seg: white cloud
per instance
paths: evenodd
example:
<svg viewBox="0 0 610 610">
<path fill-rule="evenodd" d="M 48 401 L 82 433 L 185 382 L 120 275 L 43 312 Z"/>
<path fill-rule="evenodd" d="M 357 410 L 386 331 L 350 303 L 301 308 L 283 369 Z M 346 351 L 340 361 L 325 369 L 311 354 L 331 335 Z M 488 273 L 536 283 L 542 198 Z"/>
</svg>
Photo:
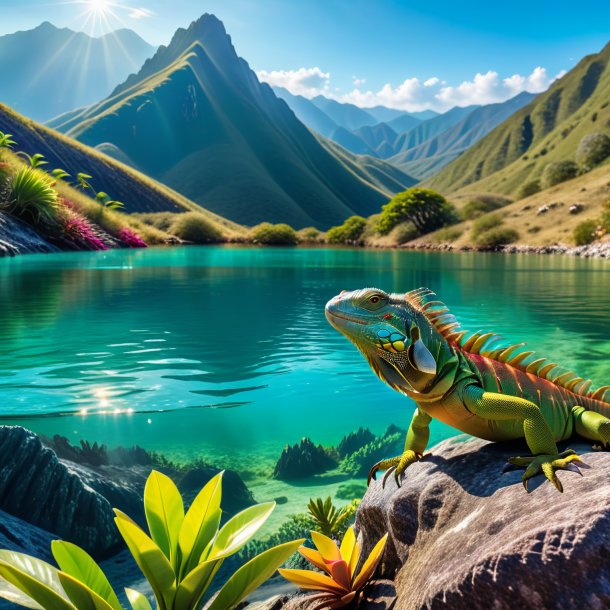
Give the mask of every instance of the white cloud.
<svg viewBox="0 0 610 610">
<path fill-rule="evenodd" d="M 156 14 L 152 10 L 141 7 L 137 8 L 132 8 L 128 15 L 129 18 L 136 19 L 148 18 L 153 16 Z"/>
<path fill-rule="evenodd" d="M 262 70 L 257 72 L 258 78 L 262 81 L 266 82 L 272 86 L 277 86 L 285 88 L 295 95 L 302 95 L 310 98 L 320 94 L 328 95 L 330 88 L 330 73 L 325 73 L 318 67 L 311 68 L 300 68 L 297 70 L 278 70 L 270 71 Z"/>
<path fill-rule="evenodd" d="M 281 86 L 292 92 L 309 98 L 321 94 L 339 101 L 352 103 L 361 107 L 369 107 L 380 105 L 410 111 L 418 111 L 429 109 L 444 111 L 452 107 L 501 102 L 511 98 L 523 91 L 538 93 L 546 90 L 554 80 L 564 75 L 564 70 L 554 77 L 549 76 L 546 69 L 538 66 L 528 75 L 515 74 L 502 78 L 496 70 L 475 74 L 471 80 L 466 80 L 456 85 L 452 85 L 435 76 L 422 81 L 416 77 L 408 78 L 398 85 L 387 83 L 377 91 L 363 88 L 366 79 L 353 76 L 352 80 L 354 87 L 351 91 L 342 93 L 335 86 L 331 86 L 331 75 L 317 67 L 267 72 L 263 70 L 258 73 L 259 78 L 274 86 Z"/>
</svg>

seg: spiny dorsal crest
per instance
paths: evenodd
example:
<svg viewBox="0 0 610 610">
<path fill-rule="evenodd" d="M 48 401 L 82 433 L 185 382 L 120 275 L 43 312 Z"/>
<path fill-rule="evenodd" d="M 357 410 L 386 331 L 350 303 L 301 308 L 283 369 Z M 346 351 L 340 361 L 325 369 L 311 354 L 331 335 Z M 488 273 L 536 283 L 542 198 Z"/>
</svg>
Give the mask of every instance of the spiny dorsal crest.
<svg viewBox="0 0 610 610">
<path fill-rule="evenodd" d="M 610 404 L 610 386 L 603 386 L 595 390 L 590 390 L 592 382 L 560 367 L 544 358 L 537 358 L 533 352 L 522 350 L 526 343 L 497 347 L 495 344 L 501 341 L 501 337 L 495 333 L 478 331 L 474 333 L 460 329 L 459 323 L 446 305 L 440 301 L 432 300 L 436 294 L 426 288 L 419 288 L 405 294 L 405 300 L 415 309 L 424 314 L 427 319 L 447 341 L 456 345 L 463 351 L 472 354 L 477 354 L 511 366 L 525 372 L 547 380 L 576 394 Z"/>
</svg>

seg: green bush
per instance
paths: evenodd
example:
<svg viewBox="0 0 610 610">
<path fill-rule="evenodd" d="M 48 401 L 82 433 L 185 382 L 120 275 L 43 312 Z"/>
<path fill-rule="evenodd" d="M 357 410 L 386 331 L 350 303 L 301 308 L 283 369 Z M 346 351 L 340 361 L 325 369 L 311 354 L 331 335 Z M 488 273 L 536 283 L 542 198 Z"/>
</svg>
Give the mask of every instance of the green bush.
<svg viewBox="0 0 610 610">
<path fill-rule="evenodd" d="M 524 184 L 520 189 L 518 193 L 519 200 L 528 197 L 537 193 L 541 191 L 541 185 L 539 180 L 534 180 Z"/>
<path fill-rule="evenodd" d="M 462 230 L 455 227 L 446 227 L 436 232 L 432 237 L 433 243 L 450 243 L 460 238 L 463 233 Z"/>
<path fill-rule="evenodd" d="M 331 244 L 355 244 L 359 243 L 366 227 L 367 222 L 366 219 L 360 216 L 352 216 L 345 221 L 342 225 L 333 227 L 329 229 L 326 235 L 327 242 Z"/>
<path fill-rule="evenodd" d="M 456 222 L 457 218 L 454 207 L 440 194 L 430 189 L 416 187 L 412 187 L 396 195 L 392 200 L 382 207 L 382 211 L 377 224 L 377 231 L 382 235 L 386 235 L 401 222 L 410 221 L 416 228 L 419 234 L 425 234 L 438 229 L 446 225 Z"/>
<path fill-rule="evenodd" d="M 264 222 L 253 228 L 251 234 L 252 240 L 256 243 L 267 245 L 294 245 L 298 244 L 298 237 L 294 229 L 288 225 L 283 223 L 275 224 Z"/>
<path fill-rule="evenodd" d="M 310 243 L 318 243 L 322 241 L 322 232 L 314 227 L 305 227 L 307 228 L 300 229 L 297 233 L 297 235 L 299 242 Z"/>
<path fill-rule="evenodd" d="M 402 244 L 411 241 L 419 236 L 419 232 L 411 222 L 404 222 L 399 224 L 391 231 L 390 236 L 392 242 L 398 244 Z"/>
<path fill-rule="evenodd" d="M 498 214 L 491 214 L 475 219 L 472 226 L 471 232 L 472 236 L 476 239 L 480 235 L 485 232 L 498 227 L 503 224 L 503 218 Z"/>
<path fill-rule="evenodd" d="M 610 137 L 604 133 L 593 133 L 587 135 L 582 138 L 577 149 L 576 156 L 577 162 L 587 168 L 593 167 L 602 162 L 610 156 Z"/>
<path fill-rule="evenodd" d="M 602 213 L 600 219 L 600 224 L 604 233 L 610 233 L 610 200 L 607 200 L 602 207 Z"/>
<path fill-rule="evenodd" d="M 476 245 L 484 249 L 494 249 L 514 242 L 519 239 L 519 234 L 516 230 L 506 227 L 499 226 L 480 233 L 475 240 Z"/>
<path fill-rule="evenodd" d="M 461 210 L 461 217 L 466 220 L 471 220 L 485 213 L 499 209 L 512 203 L 512 199 L 500 195 L 486 194 L 481 194 L 473 197 Z"/>
<path fill-rule="evenodd" d="M 28 167 L 23 167 L 9 182 L 4 207 L 8 212 L 25 220 L 37 224 L 43 223 L 54 226 L 60 205 L 58 195 L 52 185 L 54 180 L 41 171 Z"/>
<path fill-rule="evenodd" d="M 568 180 L 575 178 L 578 174 L 578 166 L 574 161 L 566 160 L 562 161 L 549 163 L 545 168 L 542 177 L 542 183 L 546 189 L 547 188 Z"/>
<path fill-rule="evenodd" d="M 576 245 L 580 246 L 592 243 L 596 238 L 597 223 L 593 220 L 585 220 L 576 226 L 573 231 L 573 237 Z"/>
<path fill-rule="evenodd" d="M 223 237 L 219 230 L 207 219 L 201 214 L 197 212 L 188 212 L 183 214 L 178 215 L 169 228 L 170 233 L 184 240 L 198 244 L 215 243 L 222 241 Z"/>
<path fill-rule="evenodd" d="M 162 231 L 167 232 L 178 217 L 178 213 L 166 212 L 160 212 L 156 213 L 136 213 L 130 215 L 135 218 L 136 218 L 147 225 L 152 226 Z"/>
</svg>

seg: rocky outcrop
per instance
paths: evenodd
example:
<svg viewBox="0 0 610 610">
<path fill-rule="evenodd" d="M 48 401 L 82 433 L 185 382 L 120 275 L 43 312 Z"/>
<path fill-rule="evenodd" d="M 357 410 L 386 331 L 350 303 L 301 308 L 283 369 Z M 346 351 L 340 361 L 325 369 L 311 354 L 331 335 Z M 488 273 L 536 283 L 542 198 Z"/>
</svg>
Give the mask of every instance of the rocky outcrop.
<svg viewBox="0 0 610 610">
<path fill-rule="evenodd" d="M 407 610 L 424 608 L 513 609 L 561 608 L 565 610 L 586 608 L 599 609 L 610 607 L 610 453 L 592 451 L 590 445 L 570 444 L 591 467 L 582 478 L 571 472 L 560 473 L 565 492 L 561 495 L 545 480 L 528 495 L 521 484 L 522 470 L 502 471 L 507 457 L 524 453 L 524 445 L 509 446 L 462 438 L 441 442 L 420 462 L 409 468 L 399 489 L 390 477 L 384 489 L 380 480 L 371 485 L 358 510 L 356 524 L 366 553 L 387 530 L 389 538 L 382 568 L 384 576 L 393 579 L 395 588 L 394 610 Z M 374 607 L 388 608 L 387 604 Z"/>
<path fill-rule="evenodd" d="M 340 470 L 352 477 L 365 477 L 373 464 L 380 460 L 399 452 L 404 442 L 406 432 L 397 427 L 392 424 L 381 437 L 373 437 L 373 440 L 343 458 L 340 464 Z"/>
<path fill-rule="evenodd" d="M 315 445 L 309 438 L 303 438 L 300 443 L 292 446 L 287 445 L 284 449 L 274 468 L 273 477 L 277 479 L 288 480 L 303 478 L 324 472 L 329 469 L 335 467 L 336 463 L 332 456 L 320 445 Z"/>
<path fill-rule="evenodd" d="M 59 249 L 44 239 L 29 226 L 15 218 L 0 211 L 0 257 L 5 256 L 14 256 L 19 254 L 59 252 Z"/>
<path fill-rule="evenodd" d="M 342 439 L 337 447 L 337 451 L 340 458 L 342 459 L 375 440 L 375 435 L 367 428 L 360 427 L 356 432 L 352 432 L 345 436 Z"/>
</svg>

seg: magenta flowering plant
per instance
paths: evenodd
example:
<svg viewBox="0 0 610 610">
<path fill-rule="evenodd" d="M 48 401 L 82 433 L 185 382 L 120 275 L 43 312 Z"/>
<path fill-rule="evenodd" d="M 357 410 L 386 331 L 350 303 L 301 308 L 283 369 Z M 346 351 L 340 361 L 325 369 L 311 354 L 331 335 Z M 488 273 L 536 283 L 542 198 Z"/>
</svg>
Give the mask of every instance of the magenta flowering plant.
<svg viewBox="0 0 610 610">
<path fill-rule="evenodd" d="M 134 231 L 127 227 L 123 227 L 117 232 L 116 236 L 122 243 L 130 248 L 146 248 L 147 246 L 146 242 L 137 234 Z"/>
<path fill-rule="evenodd" d="M 78 245 L 90 250 L 107 250 L 108 246 L 104 242 L 96 233 L 88 220 L 68 207 L 63 208 L 60 221 L 63 235 Z"/>
</svg>

